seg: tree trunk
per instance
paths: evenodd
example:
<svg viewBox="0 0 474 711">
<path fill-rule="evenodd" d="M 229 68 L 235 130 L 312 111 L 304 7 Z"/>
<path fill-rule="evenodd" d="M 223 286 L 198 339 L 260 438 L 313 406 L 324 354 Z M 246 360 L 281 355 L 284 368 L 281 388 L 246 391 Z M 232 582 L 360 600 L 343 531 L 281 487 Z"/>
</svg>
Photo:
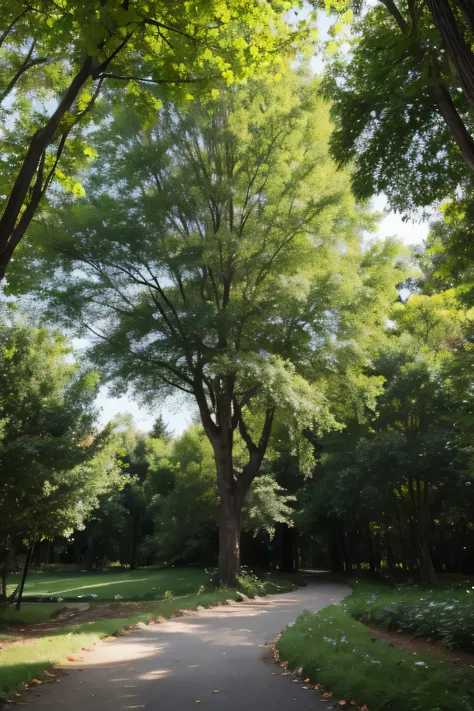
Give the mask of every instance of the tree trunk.
<svg viewBox="0 0 474 711">
<path fill-rule="evenodd" d="M 0 580 L 0 601 L 5 601 L 7 597 L 7 583 L 8 559 L 8 551 L 6 551 L 2 561 L 1 575 Z"/>
<path fill-rule="evenodd" d="M 442 38 L 446 50 L 452 62 L 456 68 L 457 74 L 469 100 L 474 103 L 474 55 L 469 44 L 465 40 L 463 34 L 463 30 L 458 27 L 457 21 L 448 0 L 427 0 L 427 4 Z"/>
<path fill-rule="evenodd" d="M 296 568 L 295 541 L 295 529 L 285 523 L 281 525 L 281 559 L 280 570 L 287 572 L 295 572 Z"/>
<path fill-rule="evenodd" d="M 437 584 L 437 576 L 434 567 L 430 550 L 428 545 L 426 536 L 427 514 L 422 511 L 418 513 L 418 518 L 413 524 L 413 528 L 414 538 L 418 555 L 420 577 L 421 581 L 424 585 Z"/>
<path fill-rule="evenodd" d="M 134 517 L 133 523 L 132 538 L 130 552 L 129 565 L 131 570 L 137 570 L 137 559 L 138 539 L 138 535 L 140 518 L 139 514 Z"/>
<path fill-rule="evenodd" d="M 220 580 L 230 585 L 235 584 L 240 565 L 240 531 L 241 505 L 235 493 L 229 491 L 221 488 L 220 496 L 219 537 L 219 550 L 218 571 Z"/>
<path fill-rule="evenodd" d="M 16 610 L 20 610 L 22 598 L 24 587 L 26 581 L 28 570 L 33 554 L 34 550 L 35 542 L 32 542 L 29 548 L 25 559 L 21 581 L 18 592 L 18 595 L 16 603 Z"/>
<path fill-rule="evenodd" d="M 95 556 L 94 541 L 92 537 L 88 537 L 87 544 L 87 549 L 85 555 L 85 560 L 84 565 L 87 570 L 92 570 L 94 565 Z"/>
</svg>

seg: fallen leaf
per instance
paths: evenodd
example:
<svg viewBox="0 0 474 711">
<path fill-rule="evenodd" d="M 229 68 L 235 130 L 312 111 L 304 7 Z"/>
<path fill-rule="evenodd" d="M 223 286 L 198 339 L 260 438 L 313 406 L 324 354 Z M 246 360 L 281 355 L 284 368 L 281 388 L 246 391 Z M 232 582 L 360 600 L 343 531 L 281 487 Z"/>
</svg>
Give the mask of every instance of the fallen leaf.
<svg viewBox="0 0 474 711">
<path fill-rule="evenodd" d="M 215 694 L 219 693 L 219 690 L 214 690 L 211 692 Z"/>
<path fill-rule="evenodd" d="M 297 669 L 297 673 L 300 674 L 302 674 L 303 670 L 303 668 L 301 667 Z"/>
<path fill-rule="evenodd" d="M 323 695 L 324 698 L 329 698 L 333 696 L 333 692 L 328 692 L 330 691 L 326 692 Z"/>
<path fill-rule="evenodd" d="M 309 677 L 305 679 L 304 682 L 306 683 L 310 682 L 310 678 Z"/>
<path fill-rule="evenodd" d="M 34 679 L 30 681 L 30 684 L 38 685 L 42 684 L 42 681 L 38 679 Z"/>
<path fill-rule="evenodd" d="M 88 697 L 95 697 L 96 695 L 92 693 L 87 694 L 90 696 Z"/>
<path fill-rule="evenodd" d="M 345 706 L 347 703 L 348 702 L 344 700 L 340 700 L 339 703 L 340 706 Z"/>
<path fill-rule="evenodd" d="M 196 700 L 196 703 L 201 703 L 201 700 Z"/>
<path fill-rule="evenodd" d="M 350 703 L 350 705 L 355 706 L 356 706 L 356 702 L 353 700 L 351 700 Z"/>
<path fill-rule="evenodd" d="M 67 659 L 68 661 L 73 662 L 83 661 L 83 657 L 78 657 L 68 656 Z"/>
</svg>

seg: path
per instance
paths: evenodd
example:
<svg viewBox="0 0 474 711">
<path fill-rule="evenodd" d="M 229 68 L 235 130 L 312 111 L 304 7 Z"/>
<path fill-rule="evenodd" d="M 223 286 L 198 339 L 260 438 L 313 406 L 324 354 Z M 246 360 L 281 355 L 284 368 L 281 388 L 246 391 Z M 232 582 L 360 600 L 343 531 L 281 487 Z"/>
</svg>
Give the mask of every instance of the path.
<svg viewBox="0 0 474 711">
<path fill-rule="evenodd" d="M 293 683 L 272 660 L 265 643 L 271 642 L 284 626 L 293 621 L 305 609 L 316 610 L 342 598 L 349 590 L 344 584 L 310 581 L 309 585 L 292 593 L 206 610 L 136 631 L 113 642 L 99 644 L 92 653 L 82 653 L 85 661 L 70 665 L 68 676 L 60 676 L 60 682 L 46 685 L 29 697 L 26 706 L 33 711 L 195 711 L 199 708 L 203 711 L 297 711 L 311 709 L 322 711 L 331 707 L 331 703 L 321 701 L 318 692 L 303 689 L 301 683 Z"/>
</svg>

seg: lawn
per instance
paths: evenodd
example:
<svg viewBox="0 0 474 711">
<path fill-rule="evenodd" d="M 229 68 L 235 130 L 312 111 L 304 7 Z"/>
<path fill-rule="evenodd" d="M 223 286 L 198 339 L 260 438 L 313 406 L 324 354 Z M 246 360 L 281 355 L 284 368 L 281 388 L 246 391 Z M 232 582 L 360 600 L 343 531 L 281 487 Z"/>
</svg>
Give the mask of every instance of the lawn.
<svg viewBox="0 0 474 711">
<path fill-rule="evenodd" d="M 389 646 L 385 643 L 375 642 L 369 630 L 350 616 L 341 606 L 331 606 L 317 613 L 305 612 L 294 625 L 285 629 L 277 645 L 281 659 L 287 661 L 290 669 L 302 669 L 302 675 L 315 684 L 321 684 L 350 707 L 351 700 L 361 709 L 365 704 L 370 711 L 471 711 L 474 704 L 474 672 L 470 669 L 453 667 L 430 656 L 421 655 Z"/>
<path fill-rule="evenodd" d="M 161 600 L 167 591 L 172 591 L 175 596 L 197 592 L 202 586 L 207 589 L 213 586 L 210 577 L 203 569 L 187 569 L 173 568 L 162 570 L 113 571 L 57 573 L 46 573 L 36 572 L 28 576 L 23 595 L 28 598 L 53 598 L 62 600 L 75 601 L 88 597 L 102 602 L 115 600 L 118 594 L 123 600 Z M 11 589 L 16 585 L 17 576 L 11 576 L 8 581 Z"/>
<path fill-rule="evenodd" d="M 353 594 L 343 601 L 344 608 L 356 619 L 376 625 L 392 631 L 400 630 L 416 636 L 440 640 L 446 647 L 474 651 L 474 587 L 464 581 L 441 589 L 425 589 L 417 586 L 397 589 L 367 581 L 361 581 L 353 584 Z"/>
<path fill-rule="evenodd" d="M 30 625 L 40 623 L 48 620 L 64 608 L 64 603 L 23 603 L 19 612 L 13 607 L 9 607 L 0 613 L 0 627 L 3 625 Z"/>
<path fill-rule="evenodd" d="M 184 609 L 195 609 L 199 606 L 212 606 L 230 599 L 239 601 L 242 592 L 250 596 L 289 591 L 302 582 L 301 577 L 276 573 L 262 573 L 258 576 L 251 573 L 245 573 L 241 576 L 238 588 L 213 587 L 209 574 L 202 570 L 192 569 L 172 569 L 162 571 L 86 574 L 72 574 L 65 576 L 61 573 L 35 576 L 29 585 L 36 590 L 40 584 L 47 588 L 46 596 L 60 594 L 59 590 L 65 588 L 64 581 L 81 595 L 93 581 L 97 590 L 102 590 L 103 594 L 93 605 L 101 610 L 108 600 L 112 599 L 116 618 L 61 627 L 47 637 L 40 637 L 34 644 L 26 646 L 6 647 L 0 652 L 0 697 L 7 697 L 22 689 L 22 684 L 37 679 L 42 679 L 53 666 L 65 661 L 68 656 L 77 654 L 82 647 L 90 647 L 101 638 L 118 634 L 126 627 L 140 622 L 145 623 L 161 618 L 168 618 Z M 26 603 L 19 614 L 36 622 L 40 607 L 45 609 L 42 619 L 55 613 L 62 604 L 40 603 L 36 604 Z M 143 602 L 153 600 L 144 613 L 136 597 Z M 123 591 L 134 585 L 133 595 L 127 598 Z M 104 583 L 111 585 L 112 591 L 105 598 Z M 122 600 L 116 605 L 114 598 L 115 594 L 122 594 Z M 159 595 L 161 599 L 153 601 L 154 597 Z M 79 582 L 85 586 L 78 587 Z"/>
</svg>

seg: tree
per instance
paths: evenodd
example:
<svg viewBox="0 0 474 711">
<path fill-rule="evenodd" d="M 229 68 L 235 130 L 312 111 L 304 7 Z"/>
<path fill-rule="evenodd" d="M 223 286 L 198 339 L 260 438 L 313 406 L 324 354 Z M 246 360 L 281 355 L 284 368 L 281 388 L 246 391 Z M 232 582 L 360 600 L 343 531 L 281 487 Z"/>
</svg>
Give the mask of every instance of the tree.
<svg viewBox="0 0 474 711">
<path fill-rule="evenodd" d="M 217 552 L 218 530 L 219 492 L 216 479 L 216 464 L 211 444 L 201 425 L 191 425 L 179 438 L 166 443 L 150 440 L 148 449 L 149 473 L 146 489 L 155 526 L 153 534 L 143 541 L 142 550 L 153 556 L 156 561 L 171 563 L 214 564 Z M 291 520 L 292 509 L 287 506 L 290 498 L 270 474 L 262 474 L 247 493 L 243 507 L 242 524 L 243 529 L 252 533 L 254 537 L 273 534 L 275 523 Z M 237 438 L 234 448 L 234 459 L 245 455 L 245 444 Z"/>
<path fill-rule="evenodd" d="M 276 411 L 286 412 L 301 427 L 316 420 L 323 429 L 336 424 L 328 410 L 325 389 L 331 372 L 345 371 L 355 387 L 365 348 L 383 319 L 403 270 L 398 248 L 391 243 L 361 249 L 361 231 L 372 226 L 372 219 L 352 202 L 346 173 L 337 171 L 327 155 L 328 117 L 312 82 L 286 69 L 279 81 L 257 81 L 178 111 L 174 105 L 162 111 L 159 124 L 138 135 L 122 122 L 120 135 L 114 125 L 101 139 L 106 160 L 89 179 L 90 200 L 70 204 L 40 231 L 36 259 L 55 259 L 58 270 L 44 293 L 52 312 L 87 329 L 96 342 L 91 354 L 118 391 L 131 384 L 137 393 L 152 401 L 162 392 L 181 391 L 194 398 L 215 456 L 220 502 L 220 577 L 232 583 L 238 570 L 241 508 L 253 480 L 260 474 Z M 246 456 L 240 467 L 233 460 L 236 432 L 245 444 Z M 35 275 L 43 268 L 32 259 Z M 32 283 L 31 271 L 25 274 L 24 283 Z"/>
<path fill-rule="evenodd" d="M 166 425 L 162 415 L 160 414 L 155 421 L 152 428 L 150 432 L 150 437 L 157 439 L 170 439 L 172 435 L 169 430 L 167 425 Z"/>
<path fill-rule="evenodd" d="M 51 334 L 46 329 L 35 329 L 4 319 L 0 329 L 0 420 L 2 424 L 0 451 L 1 486 L 0 491 L 0 528 L 2 575 L 1 598 L 6 599 L 6 577 L 10 552 L 19 541 L 27 542 L 28 549 L 27 564 L 35 541 L 64 534 L 81 527 L 86 516 L 97 504 L 99 495 L 114 484 L 116 474 L 110 446 L 110 432 L 98 432 L 95 425 L 97 413 L 93 406 L 98 384 L 97 375 L 90 371 L 82 372 L 76 362 L 70 362 L 71 350 L 63 337 Z"/>
<path fill-rule="evenodd" d="M 118 90 L 118 100 L 139 105 L 144 120 L 160 106 L 153 89 L 168 84 L 172 96 L 192 97 L 191 92 L 221 76 L 230 84 L 250 76 L 256 71 L 267 71 L 278 52 L 288 52 L 306 36 L 311 23 L 291 25 L 284 19 L 290 4 L 286 2 L 228 2 L 224 0 L 210 0 L 198 4 L 178 3 L 171 6 L 163 0 L 153 0 L 144 4 L 135 0 L 96 0 L 86 3 L 74 0 L 58 3 L 53 0 L 7 0 L 0 10 L 0 98 L 4 153 L 9 157 L 2 165 L 0 235 L 0 280 L 51 184 L 80 193 L 81 186 L 63 170 L 72 170 L 93 155 L 80 129 L 95 118 L 92 110 L 108 86 Z"/>
<path fill-rule="evenodd" d="M 405 304 L 398 302 L 393 310 L 388 340 L 382 343 L 372 361 L 373 372 L 383 378 L 384 386 L 377 400 L 376 412 L 369 414 L 365 422 L 349 421 L 345 431 L 324 437 L 314 480 L 302 497 L 304 512 L 299 523 L 307 531 L 327 534 L 331 556 L 337 569 L 343 559 L 348 570 L 356 563 L 368 561 L 372 570 L 380 570 L 383 561 L 390 567 L 401 563 L 405 568 L 418 569 L 424 583 L 436 583 L 435 562 L 438 568 L 452 557 L 447 540 L 457 537 L 452 525 L 466 527 L 466 511 L 472 505 L 465 500 L 472 469 L 470 440 L 472 436 L 471 398 L 472 374 L 459 367 L 457 350 L 462 340 L 464 320 L 470 316 L 459 310 L 452 291 L 428 296 L 414 293 Z"/>
<path fill-rule="evenodd" d="M 399 3 L 383 0 L 367 10 L 355 25 L 350 53 L 338 53 L 330 63 L 324 85 L 324 93 L 332 102 L 332 117 L 336 125 L 331 144 L 333 155 L 340 165 L 353 165 L 353 188 L 358 198 L 366 198 L 375 193 L 386 193 L 392 208 L 407 212 L 414 207 L 424 207 L 453 194 L 459 185 L 468 185 L 471 180 L 474 160 L 473 118 L 469 94 L 459 91 L 459 80 L 432 19 L 431 9 L 450 6 L 445 1 Z"/>
</svg>

